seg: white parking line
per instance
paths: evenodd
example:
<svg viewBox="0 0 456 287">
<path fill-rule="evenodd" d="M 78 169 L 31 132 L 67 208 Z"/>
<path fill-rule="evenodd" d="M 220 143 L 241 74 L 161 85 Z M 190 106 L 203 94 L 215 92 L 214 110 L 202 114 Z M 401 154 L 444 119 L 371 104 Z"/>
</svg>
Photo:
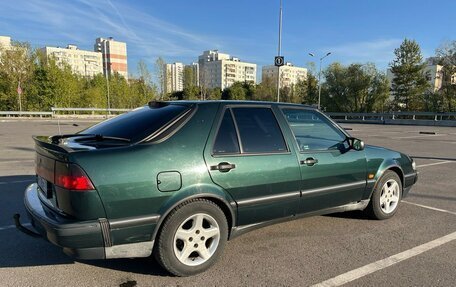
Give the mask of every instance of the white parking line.
<svg viewBox="0 0 456 287">
<path fill-rule="evenodd" d="M 400 253 L 391 256 L 387 258 L 383 259 L 353 270 L 337 276 L 317 284 L 316 284 L 311 287 L 319 287 L 340 286 L 370 274 L 388 267 L 415 256 L 452 241 L 456 239 L 456 232 L 447 235 L 410 249 Z"/>
<path fill-rule="evenodd" d="M 451 163 L 455 161 L 439 161 L 441 162 L 437 162 L 428 164 L 418 165 L 417 168 L 429 166 L 438 165 L 442 164 Z"/>
<path fill-rule="evenodd" d="M 6 226 L 0 227 L 0 231 L 10 229 L 16 228 L 16 226 L 14 225 L 10 225 Z M 25 226 L 29 226 L 32 224 L 28 223 L 26 223 L 21 225 Z"/>
<path fill-rule="evenodd" d="M 413 205 L 424 208 L 436 211 L 438 211 L 454 215 L 456 215 L 456 212 L 454 212 L 446 210 L 433 207 L 419 204 L 407 201 L 402 200 L 402 202 Z"/>
</svg>

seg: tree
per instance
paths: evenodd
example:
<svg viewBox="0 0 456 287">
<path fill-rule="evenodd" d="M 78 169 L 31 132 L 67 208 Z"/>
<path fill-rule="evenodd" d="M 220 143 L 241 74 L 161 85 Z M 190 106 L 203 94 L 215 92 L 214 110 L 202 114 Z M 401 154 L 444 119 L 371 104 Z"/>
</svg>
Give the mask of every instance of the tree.
<svg viewBox="0 0 456 287">
<path fill-rule="evenodd" d="M 159 89 L 160 97 L 163 97 L 165 92 L 166 80 L 166 62 L 160 57 L 158 57 L 155 63 L 155 67 L 158 85 Z"/>
<path fill-rule="evenodd" d="M 456 41 L 446 43 L 442 44 L 436 51 L 436 56 L 437 54 L 439 60 L 438 64 L 443 66 L 440 72 L 440 77 L 442 81 L 442 85 L 439 92 L 443 99 L 441 105 L 442 110 L 445 104 L 447 112 L 454 112 L 456 105 Z"/>
<path fill-rule="evenodd" d="M 378 72 L 374 64 L 352 64 L 346 67 L 338 63 L 332 63 L 324 72 L 326 81 L 322 90 L 322 103 L 329 111 L 356 112 L 365 112 L 382 111 L 389 94 L 388 91 L 388 82 L 386 76 L 382 73 Z"/>
<path fill-rule="evenodd" d="M 31 95 L 29 92 L 31 86 L 30 81 L 33 76 L 35 65 L 34 66 L 35 54 L 28 43 L 24 42 L 13 42 L 10 48 L 1 50 L 0 65 L 0 108 L 3 110 L 21 110 L 23 103 L 25 108 L 27 107 L 27 98 Z M 20 97 L 17 91 L 19 86 L 22 88 L 23 93 Z"/>
<path fill-rule="evenodd" d="M 192 66 L 190 66 L 186 65 L 185 67 L 184 65 L 183 76 L 183 84 L 184 88 L 188 88 L 194 86 L 195 86 L 196 80 L 197 75 L 195 75 L 195 71 Z"/>
<path fill-rule="evenodd" d="M 222 99 L 227 100 L 245 100 L 246 98 L 247 92 L 244 86 L 244 82 L 235 82 L 229 87 L 224 89 L 222 93 Z"/>
<path fill-rule="evenodd" d="M 391 71 L 394 76 L 392 82 L 392 86 L 391 90 L 394 96 L 396 104 L 402 104 L 406 110 L 419 110 L 423 108 L 423 97 L 429 86 L 424 70 L 425 66 L 418 43 L 413 40 L 404 39 L 400 47 L 394 50 L 395 58 L 390 65 Z"/>
</svg>

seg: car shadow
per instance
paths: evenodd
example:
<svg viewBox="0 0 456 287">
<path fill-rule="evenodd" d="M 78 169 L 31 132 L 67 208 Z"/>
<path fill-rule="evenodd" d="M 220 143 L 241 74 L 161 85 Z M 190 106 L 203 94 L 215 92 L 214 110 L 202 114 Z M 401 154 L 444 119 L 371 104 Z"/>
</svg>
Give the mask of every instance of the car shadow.
<svg viewBox="0 0 456 287">
<path fill-rule="evenodd" d="M 354 210 L 356 211 L 351 211 L 335 213 L 325 215 L 323 216 L 331 217 L 347 219 L 360 220 L 373 220 L 367 214 L 362 211 L 358 210 Z"/>
</svg>

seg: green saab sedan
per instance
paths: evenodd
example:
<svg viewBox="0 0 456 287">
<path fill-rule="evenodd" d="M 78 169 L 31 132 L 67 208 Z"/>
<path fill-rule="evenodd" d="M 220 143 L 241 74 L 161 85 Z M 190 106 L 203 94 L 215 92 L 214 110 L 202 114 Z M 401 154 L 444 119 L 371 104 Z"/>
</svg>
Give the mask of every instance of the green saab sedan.
<svg viewBox="0 0 456 287">
<path fill-rule="evenodd" d="M 34 231 L 21 225 L 19 215 L 15 215 L 16 227 L 32 236 L 40 236 L 61 247 L 65 253 L 83 259 L 100 259 L 155 256 L 159 263 L 172 274 L 186 276 L 201 272 L 212 266 L 221 255 L 228 240 L 253 229 L 271 224 L 308 216 L 355 210 L 363 210 L 374 219 L 387 219 L 395 214 L 402 198 L 406 196 L 417 178 L 415 163 L 409 156 L 386 148 L 364 145 L 363 141 L 352 137 L 325 115 L 312 107 L 285 103 L 230 101 L 178 101 L 174 102 L 155 102 L 95 125 L 76 134 L 34 137 L 36 145 L 36 182 L 26 188 L 24 202 Z"/>
</svg>

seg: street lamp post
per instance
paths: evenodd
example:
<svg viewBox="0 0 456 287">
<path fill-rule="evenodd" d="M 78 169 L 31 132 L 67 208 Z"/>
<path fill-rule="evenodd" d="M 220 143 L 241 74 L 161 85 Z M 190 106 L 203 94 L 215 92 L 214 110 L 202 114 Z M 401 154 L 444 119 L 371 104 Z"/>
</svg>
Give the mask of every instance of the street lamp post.
<svg viewBox="0 0 456 287">
<path fill-rule="evenodd" d="M 324 56 L 319 59 L 319 69 L 318 82 L 319 86 L 318 97 L 318 109 L 322 108 L 321 107 L 321 74 L 322 64 L 322 60 L 332 54 L 329 52 Z M 314 57 L 316 56 L 312 53 L 309 53 L 310 56 Z"/>
</svg>

